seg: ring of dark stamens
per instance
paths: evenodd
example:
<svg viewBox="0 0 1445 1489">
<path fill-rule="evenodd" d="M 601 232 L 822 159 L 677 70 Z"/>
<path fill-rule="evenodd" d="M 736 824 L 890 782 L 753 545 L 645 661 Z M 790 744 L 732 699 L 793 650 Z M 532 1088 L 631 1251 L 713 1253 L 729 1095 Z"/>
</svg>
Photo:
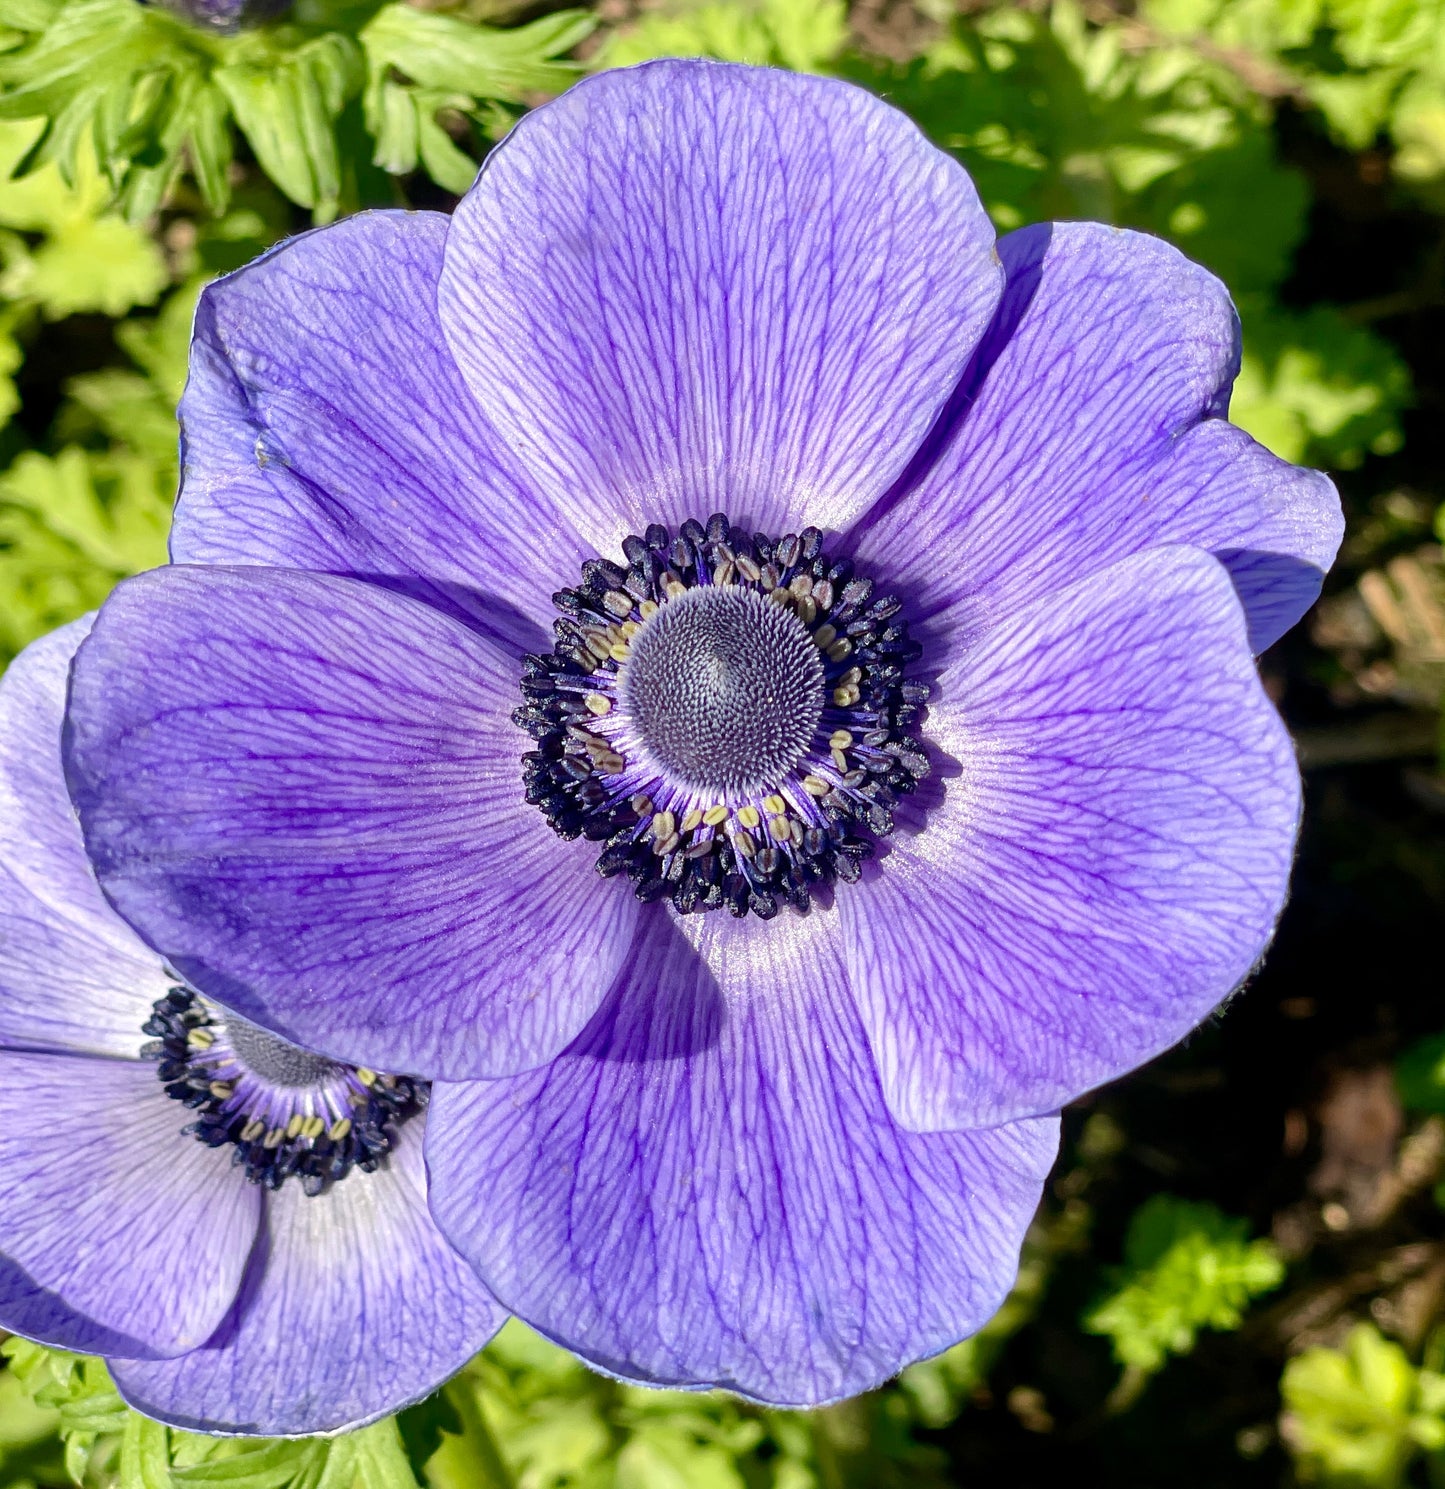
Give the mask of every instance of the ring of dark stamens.
<svg viewBox="0 0 1445 1489">
<path fill-rule="evenodd" d="M 877 839 L 894 830 L 893 808 L 930 770 L 914 732 L 930 690 L 905 674 L 922 652 L 899 617 L 901 602 L 823 551 L 822 534 L 814 528 L 776 538 L 745 534 L 718 513 L 705 524 L 689 519 L 675 535 L 658 523 L 623 541 L 626 566 L 599 559 L 584 565 L 581 584 L 553 596 L 560 613 L 551 653 L 526 657 L 515 721 L 536 743 L 522 758 L 525 793 L 561 837 L 599 842 L 598 872 L 627 876 L 642 901 L 669 899 L 681 914 L 726 906 L 733 915 L 770 918 L 785 904 L 806 913 L 815 885 L 857 881 Z M 796 625 L 768 635 L 806 635 L 821 668 L 823 705 L 816 717 L 781 645 L 747 676 L 789 680 L 770 733 L 760 711 L 740 714 L 751 734 L 730 754 L 722 730 L 703 727 L 709 687 L 685 676 L 688 657 L 712 665 L 716 654 L 665 617 L 680 598 L 711 592 L 749 595 L 743 606 L 778 605 Z M 688 599 L 672 621 L 730 606 L 730 599 Z"/>
<path fill-rule="evenodd" d="M 355 1169 L 374 1172 L 396 1141 L 395 1127 L 426 1107 L 431 1089 L 427 1083 L 346 1066 L 302 1049 L 233 1015 L 216 1017 L 206 1003 L 186 987 L 174 986 L 155 1003 L 142 1031 L 152 1038 L 142 1049 L 143 1056 L 158 1061 L 158 1074 L 168 1096 L 197 1112 L 196 1120 L 181 1129 L 211 1147 L 234 1146 L 233 1163 L 244 1168 L 246 1179 L 274 1191 L 294 1176 L 308 1195 L 317 1195 Z M 205 1058 L 217 1039 L 225 1039 L 230 1055 L 277 1094 L 308 1089 L 328 1079 L 350 1090 L 350 1114 L 314 1136 L 278 1125 L 259 1132 L 253 1111 L 236 1105 L 233 1087 L 217 1078 L 215 1062 Z"/>
</svg>

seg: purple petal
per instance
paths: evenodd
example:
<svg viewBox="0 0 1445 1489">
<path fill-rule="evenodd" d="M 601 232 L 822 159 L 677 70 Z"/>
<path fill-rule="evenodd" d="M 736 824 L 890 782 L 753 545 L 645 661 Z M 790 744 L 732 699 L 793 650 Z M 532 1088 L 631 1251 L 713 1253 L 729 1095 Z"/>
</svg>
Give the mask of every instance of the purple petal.
<svg viewBox="0 0 1445 1489">
<path fill-rule="evenodd" d="M 769 1403 L 809 1406 L 862 1391 L 977 1329 L 995 1311 L 1015 1277 L 1019 1246 L 1056 1150 L 1057 1122 L 1052 1118 L 984 1132 L 915 1135 L 901 1130 L 888 1114 L 862 1030 L 846 994 L 834 926 L 823 915 L 788 925 L 738 924 L 717 915 L 680 922 L 662 911 L 651 917 L 619 987 L 576 1044 L 548 1068 L 515 1079 L 436 1088 L 428 1153 L 434 1214 L 489 1287 L 522 1318 L 608 1372 L 649 1383 L 724 1387 Z"/>
<path fill-rule="evenodd" d="M 582 1028 L 615 978 L 632 935 L 637 903 L 595 875 L 587 845 L 561 842 L 523 798 L 520 757 L 531 741 L 509 721 L 518 698 L 516 665 L 483 636 L 429 607 L 357 580 L 271 569 L 169 567 L 124 583 L 103 609 L 74 666 L 67 771 L 97 873 L 112 903 L 196 988 L 309 1048 L 392 1072 L 458 1077 L 510 1073 L 548 1059 Z"/>
<path fill-rule="evenodd" d="M 877 874 L 838 900 L 850 979 L 895 1113 L 911 1129 L 987 1125 L 1053 1109 L 1167 1049 L 1237 987 L 1263 953 L 1286 895 L 1301 791 L 1290 740 L 1255 673 L 1240 607 L 1222 566 L 1192 549 L 1162 549 L 1133 557 L 1030 606 L 982 636 L 942 680 L 926 733 L 950 761 L 944 801 L 917 834 L 897 833 Z"/>
<path fill-rule="evenodd" d="M 106 903 L 90 869 L 61 768 L 61 730 L 71 656 L 91 627 L 86 617 L 27 646 L 0 678 L 0 1047 L 135 1056 L 145 1039 L 140 1028 L 170 984 L 157 956 L 138 939 Z"/>
<path fill-rule="evenodd" d="M 236 1296 L 256 1232 L 260 1193 L 231 1168 L 228 1154 L 208 1148 L 181 1130 L 191 1115 L 163 1092 L 155 1067 L 148 1063 L 0 1051 L 0 1325 L 57 1347 L 85 1350 L 100 1348 L 166 1356 L 193 1349 L 212 1335 Z"/>
<path fill-rule="evenodd" d="M 848 526 L 902 470 L 953 387 L 995 307 L 1001 282 L 990 225 L 968 176 L 902 115 L 866 92 L 836 80 L 675 59 L 596 75 L 523 120 L 494 155 L 455 215 L 440 287 L 441 318 L 456 358 L 486 414 L 519 452 L 534 478 L 600 550 L 611 552 L 626 531 L 721 510 L 771 532 Z"/>
<path fill-rule="evenodd" d="M 189 382 L 180 409 L 184 438 L 184 476 L 171 548 L 177 562 L 263 564 L 374 577 L 481 624 L 525 649 L 536 649 L 550 622 L 550 595 L 593 555 L 529 488 L 466 389 L 437 324 L 436 291 L 449 219 L 436 213 L 370 212 L 296 239 L 206 289 L 198 309 Z"/>
<path fill-rule="evenodd" d="M 1207 549 L 1227 564 L 1246 609 L 1254 648 L 1261 651 L 1294 623 L 1314 601 L 1344 529 L 1338 495 L 1325 475 L 1283 463 L 1221 418 L 1238 364 L 1238 322 L 1226 290 L 1217 279 L 1161 240 L 1096 224 L 1056 222 L 1020 230 L 998 244 L 1009 280 L 1000 311 L 958 396 L 965 413 L 919 484 L 858 527 L 856 559 L 912 601 L 919 620 L 947 609 L 953 645 L 1017 606 L 1144 548 L 1179 542 Z"/>
<path fill-rule="evenodd" d="M 119 1391 L 138 1410 L 173 1425 L 202 1432 L 293 1435 L 338 1431 L 362 1426 L 430 1394 L 481 1349 L 506 1316 L 440 1235 L 428 1212 L 420 1118 L 403 1125 L 387 1164 L 372 1175 L 356 1171 L 319 1196 L 308 1197 L 294 1182 L 267 1196 L 263 1231 L 233 1315 L 205 1346 L 175 1361 L 109 1361 Z"/>
</svg>

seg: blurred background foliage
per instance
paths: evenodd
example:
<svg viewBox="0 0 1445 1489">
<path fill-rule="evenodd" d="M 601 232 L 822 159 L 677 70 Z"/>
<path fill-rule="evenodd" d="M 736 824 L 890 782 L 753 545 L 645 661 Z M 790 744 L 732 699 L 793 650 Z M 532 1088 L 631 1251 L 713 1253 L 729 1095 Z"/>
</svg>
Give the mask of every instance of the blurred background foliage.
<svg viewBox="0 0 1445 1489">
<path fill-rule="evenodd" d="M 1350 516 L 1343 558 L 1313 616 L 1265 659 L 1266 676 L 1298 739 L 1310 803 L 1293 898 L 1270 961 L 1243 997 L 1180 1049 L 1067 1113 L 1065 1150 L 1028 1243 L 1016 1292 L 984 1332 L 874 1394 L 811 1414 L 772 1412 L 721 1395 L 639 1391 L 598 1377 L 515 1323 L 445 1391 L 389 1422 L 331 1441 L 215 1440 L 167 1430 L 126 1411 L 101 1364 L 8 1340 L 0 1380 L 0 1489 L 64 1485 L 215 1489 L 818 1489 L 1049 1484 L 1080 1475 L 1113 1485 L 1445 1486 L 1445 1022 L 1439 933 L 1445 922 L 1445 774 L 1441 767 L 1445 612 L 1445 0 L 605 0 L 569 10 L 537 0 L 171 0 L 0 0 L 0 663 L 33 637 L 95 605 L 122 576 L 161 562 L 178 469 L 174 412 L 199 288 L 288 234 L 370 204 L 449 207 L 511 121 L 591 68 L 668 55 L 705 55 L 831 73 L 884 93 L 969 167 L 1000 230 L 1049 217 L 1097 217 L 1167 236 L 1228 281 L 1241 311 L 1245 352 L 1231 415 L 1280 454 L 1334 471 Z"/>
</svg>

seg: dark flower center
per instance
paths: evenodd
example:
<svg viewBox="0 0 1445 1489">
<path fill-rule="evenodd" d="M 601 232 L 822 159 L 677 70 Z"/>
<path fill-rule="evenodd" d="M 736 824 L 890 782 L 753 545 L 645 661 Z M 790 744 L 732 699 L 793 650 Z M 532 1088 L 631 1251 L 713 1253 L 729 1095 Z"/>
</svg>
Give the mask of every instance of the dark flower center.
<svg viewBox="0 0 1445 1489">
<path fill-rule="evenodd" d="M 346 1065 L 308 1051 L 208 1002 L 187 988 L 176 986 L 155 1004 L 143 1031 L 153 1037 L 142 1053 L 159 1062 L 159 1075 L 168 1095 L 198 1112 L 197 1120 L 183 1129 L 211 1147 L 234 1145 L 233 1162 L 244 1167 L 247 1180 L 275 1189 L 294 1175 L 308 1195 L 317 1195 L 355 1168 L 373 1172 L 395 1141 L 395 1126 L 426 1106 L 430 1088 L 424 1083 Z"/>
<path fill-rule="evenodd" d="M 786 777 L 797 765 L 816 732 L 824 701 L 824 668 L 813 638 L 788 607 L 768 602 L 758 591 L 734 585 L 691 589 L 662 607 L 642 625 L 632 642 L 630 658 L 621 673 L 619 704 L 636 725 L 640 743 L 665 771 L 683 783 L 713 794 L 750 794 Z"/>
<path fill-rule="evenodd" d="M 582 585 L 553 596 L 561 615 L 552 653 L 526 657 L 516 721 L 537 743 L 523 758 L 525 792 L 560 836 L 603 843 L 597 869 L 605 876 L 625 873 L 643 901 L 667 898 L 681 914 L 726 906 L 734 914 L 771 918 L 783 903 L 806 913 L 815 884 L 857 880 L 875 838 L 893 831 L 893 807 L 930 769 L 913 731 L 929 688 L 904 676 L 921 651 L 899 619 L 899 600 L 874 594 L 874 582 L 824 553 L 817 528 L 777 538 L 741 532 L 719 513 L 705 525 L 689 519 L 675 537 L 659 523 L 623 542 L 626 567 L 600 559 L 584 565 Z"/>
<path fill-rule="evenodd" d="M 282 1088 L 303 1088 L 321 1085 L 335 1077 L 339 1069 L 335 1062 L 291 1044 L 280 1037 L 231 1013 L 225 1020 L 225 1030 L 232 1050 L 239 1062 L 260 1079 Z"/>
</svg>

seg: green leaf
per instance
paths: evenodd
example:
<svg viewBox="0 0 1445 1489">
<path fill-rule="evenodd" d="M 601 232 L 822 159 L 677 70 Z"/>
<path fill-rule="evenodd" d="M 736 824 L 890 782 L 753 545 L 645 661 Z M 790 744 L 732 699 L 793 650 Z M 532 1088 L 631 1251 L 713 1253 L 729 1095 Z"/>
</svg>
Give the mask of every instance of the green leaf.
<svg viewBox="0 0 1445 1489">
<path fill-rule="evenodd" d="M 1409 370 L 1393 347 L 1368 329 L 1351 323 L 1334 307 L 1318 305 L 1301 314 L 1271 308 L 1256 296 L 1239 302 L 1244 329 L 1244 358 L 1231 403 L 1229 417 L 1284 459 L 1338 469 L 1356 468 L 1368 454 L 1392 454 L 1403 443 L 1400 415 L 1414 400 Z"/>
<path fill-rule="evenodd" d="M 455 16 L 421 10 L 402 2 L 383 6 L 360 34 L 372 77 L 381 77 L 390 66 L 423 87 L 466 96 L 523 103 L 531 93 L 561 93 L 580 73 L 577 64 L 556 60 L 590 34 L 596 23 L 584 10 L 561 11 L 518 28 L 503 30 L 468 23 Z"/>
<path fill-rule="evenodd" d="M 455 1404 L 445 1390 L 439 1390 L 419 1403 L 403 1410 L 396 1419 L 405 1453 L 415 1475 L 420 1478 L 428 1461 L 442 1445 L 443 1435 L 459 1436 L 463 1429 L 462 1419 Z"/>
<path fill-rule="evenodd" d="M 58 1433 L 59 1423 L 58 1411 L 35 1404 L 22 1380 L 12 1371 L 0 1372 L 0 1481 L 9 1489 L 25 1489 L 34 1484 L 62 1483 L 65 1469 Z"/>
<path fill-rule="evenodd" d="M 87 149 L 75 156 L 73 181 L 68 186 L 53 163 L 17 181 L 12 175 L 0 181 L 0 223 L 42 237 L 33 249 L 17 239 L 11 245 L 2 286 L 10 299 L 34 302 L 50 318 L 95 311 L 114 316 L 155 300 L 170 279 L 164 258 L 152 237 L 117 216 L 102 211 L 111 194 Z M 35 123 L 0 122 L 0 167 L 14 168 L 38 133 Z"/>
<path fill-rule="evenodd" d="M 729 61 L 781 65 L 800 71 L 820 71 L 840 53 L 847 36 L 846 7 L 840 0 L 754 0 L 750 3 L 718 3 L 708 0 L 690 5 L 680 3 L 667 10 L 646 12 L 637 22 L 615 36 L 598 61 L 607 66 L 624 66 L 663 56 L 709 56 Z"/>
<path fill-rule="evenodd" d="M 395 1418 L 389 1418 L 334 1441 L 333 1450 L 344 1444 L 352 1456 L 358 1489 L 417 1489 L 417 1479 L 407 1455 Z"/>
<path fill-rule="evenodd" d="M 336 121 L 346 101 L 361 88 L 363 62 L 355 43 L 337 33 L 328 33 L 287 54 L 276 49 L 268 55 L 224 66 L 214 73 L 214 81 L 231 106 L 236 119 L 267 175 L 298 205 L 334 214 L 341 187 L 340 162 L 336 137 Z"/>
<path fill-rule="evenodd" d="M 120 1463 L 120 1489 L 171 1489 L 169 1436 L 167 1427 L 131 1411 L 126 1418 L 122 1439 Z"/>
<path fill-rule="evenodd" d="M 1399 1057 L 1395 1067 L 1395 1080 L 1402 1104 L 1411 1111 L 1445 1114 L 1445 1032 L 1425 1038 L 1414 1044 Z"/>
<path fill-rule="evenodd" d="M 44 128 L 22 168 L 25 173 L 53 162 L 67 183 L 75 182 L 83 157 L 92 151 L 109 188 L 113 188 L 133 222 L 148 216 L 159 204 L 181 168 L 183 148 L 214 165 L 217 100 L 206 79 L 217 40 L 159 10 L 124 0 L 69 0 L 55 8 L 45 29 L 26 45 L 0 58 L 0 82 L 9 86 L 0 98 L 0 118 L 40 118 Z"/>
<path fill-rule="evenodd" d="M 498 101 L 521 103 L 536 93 L 559 93 L 580 74 L 578 65 L 556 60 L 591 32 L 595 21 L 583 11 L 560 12 L 519 28 L 502 30 L 471 24 L 457 17 L 419 10 L 407 3 L 384 6 L 360 33 L 367 60 L 368 80 L 364 103 L 367 125 L 376 140 L 373 163 L 394 174 L 408 174 L 420 164 L 437 184 L 458 194 L 468 189 L 477 173 L 477 162 L 456 144 L 437 119 L 443 110 L 466 115 L 485 127 Z"/>
<path fill-rule="evenodd" d="M 72 446 L 53 458 L 33 451 L 21 456 L 0 479 L 0 654 L 16 652 L 31 639 L 97 606 L 123 576 L 165 562 L 165 544 L 174 489 L 174 461 L 161 463 L 124 451 L 96 455 Z M 51 1404 L 63 1404 L 63 1397 L 50 1397 Z"/>
<path fill-rule="evenodd" d="M 325 1439 L 274 1440 L 260 1447 L 246 1449 L 234 1455 L 171 1470 L 171 1477 L 176 1489 L 273 1489 L 283 1489 L 304 1473 L 320 1472 L 329 1446 Z"/>
<path fill-rule="evenodd" d="M 52 22 L 63 0 L 0 0 L 0 25 L 11 27 L 23 32 L 35 33 L 44 31 Z"/>
<path fill-rule="evenodd" d="M 1119 1362 L 1138 1371 L 1153 1372 L 1172 1354 L 1188 1354 L 1200 1329 L 1229 1330 L 1237 1328 L 1251 1299 L 1278 1286 L 1284 1275 L 1283 1263 L 1270 1240 L 1248 1241 L 1246 1222 L 1228 1217 L 1211 1205 L 1191 1203 L 1168 1195 L 1155 1195 L 1134 1214 L 1126 1237 L 1124 1267 L 1115 1280 L 1114 1291 L 1087 1314 L 1082 1324 L 1088 1332 L 1109 1336 Z"/>
<path fill-rule="evenodd" d="M 1359 1324 L 1352 1330 L 1343 1351 L 1324 1348 L 1308 1349 L 1287 1364 L 1280 1385 L 1285 1408 L 1282 1430 L 1304 1473 L 1330 1483 L 1372 1489 L 1394 1489 L 1402 1483 L 1411 1460 L 1421 1448 L 1435 1451 L 1445 1444 L 1445 1380 L 1414 1368 L 1400 1346 L 1386 1339 L 1370 1324 Z"/>
<path fill-rule="evenodd" d="M 92 219 L 76 219 L 58 228 L 29 260 L 28 271 L 12 280 L 13 292 L 35 300 L 47 317 L 54 319 L 86 311 L 118 317 L 134 307 L 154 302 L 170 279 L 162 257 L 152 239 L 117 216 Z"/>
<path fill-rule="evenodd" d="M 1390 132 L 1397 146 L 1391 167 L 1397 179 L 1407 184 L 1438 212 L 1445 213 L 1445 68 L 1439 76 L 1421 75 L 1400 91 L 1391 115 Z"/>
</svg>

